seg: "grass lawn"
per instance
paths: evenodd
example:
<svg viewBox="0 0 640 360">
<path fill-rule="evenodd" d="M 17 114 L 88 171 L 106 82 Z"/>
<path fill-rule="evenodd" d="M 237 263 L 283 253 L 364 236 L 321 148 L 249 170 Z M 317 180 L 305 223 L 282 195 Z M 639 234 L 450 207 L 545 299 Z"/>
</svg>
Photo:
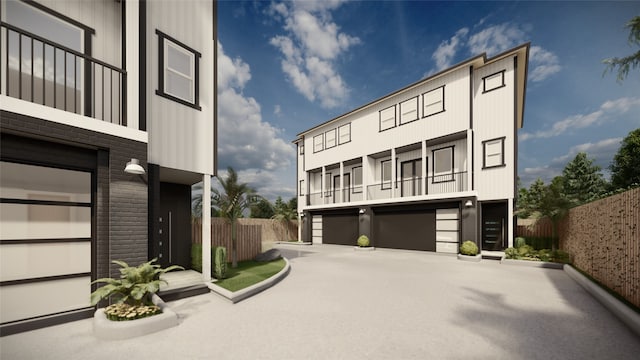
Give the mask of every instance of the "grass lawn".
<svg viewBox="0 0 640 360">
<path fill-rule="evenodd" d="M 252 261 L 244 261 L 238 263 L 238 267 L 234 269 L 229 265 L 227 279 L 219 280 L 214 284 L 228 290 L 234 292 L 258 283 L 276 274 L 283 269 L 286 263 L 283 258 L 268 263 Z"/>
</svg>

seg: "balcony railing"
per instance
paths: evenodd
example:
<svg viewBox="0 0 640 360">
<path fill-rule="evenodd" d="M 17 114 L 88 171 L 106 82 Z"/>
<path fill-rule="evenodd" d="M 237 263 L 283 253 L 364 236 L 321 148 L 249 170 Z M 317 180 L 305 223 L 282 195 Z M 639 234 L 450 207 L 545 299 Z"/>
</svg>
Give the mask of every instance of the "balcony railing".
<svg viewBox="0 0 640 360">
<path fill-rule="evenodd" d="M 459 192 L 468 190 L 467 172 L 460 172 L 441 175 L 431 175 L 426 178 L 426 184 L 427 192 L 423 194 L 422 187 L 422 178 L 418 177 L 396 181 L 396 188 L 393 190 L 391 182 L 385 182 L 373 184 L 367 186 L 367 200 L 373 200 L 399 198 L 435 194 L 443 194 Z M 340 190 L 336 191 L 314 192 L 307 195 L 307 205 L 318 205 L 358 201 L 364 200 L 364 195 L 360 188 L 355 188 L 343 189 L 342 194 L 342 200 L 339 198 Z"/>
<path fill-rule="evenodd" d="M 1 92 L 8 96 L 121 125 L 126 126 L 126 72 L 121 69 L 59 44 L 6 23 L 2 21 L 2 59 L 0 59 L 1 79 L 4 83 Z"/>
</svg>

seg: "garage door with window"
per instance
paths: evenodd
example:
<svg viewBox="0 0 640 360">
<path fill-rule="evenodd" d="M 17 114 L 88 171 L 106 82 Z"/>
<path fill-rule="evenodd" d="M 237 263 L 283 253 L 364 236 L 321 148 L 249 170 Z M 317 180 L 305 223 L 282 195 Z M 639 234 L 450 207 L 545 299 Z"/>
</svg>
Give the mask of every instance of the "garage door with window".
<svg viewBox="0 0 640 360">
<path fill-rule="evenodd" d="M 3 161 L 0 164 L 0 325 L 4 326 L 27 319 L 31 320 L 50 315 L 57 315 L 89 308 L 89 295 L 91 291 L 92 245 L 93 173 L 89 172 Z"/>
</svg>

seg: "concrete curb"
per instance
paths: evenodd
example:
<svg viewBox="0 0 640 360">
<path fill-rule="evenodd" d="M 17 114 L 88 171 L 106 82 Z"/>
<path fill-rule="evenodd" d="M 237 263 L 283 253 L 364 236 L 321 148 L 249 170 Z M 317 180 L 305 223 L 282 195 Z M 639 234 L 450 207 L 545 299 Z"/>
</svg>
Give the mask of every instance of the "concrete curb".
<svg viewBox="0 0 640 360">
<path fill-rule="evenodd" d="M 457 259 L 462 261 L 473 262 L 479 262 L 482 260 L 482 256 L 481 254 L 473 255 L 474 256 L 470 255 L 457 254 Z"/>
<path fill-rule="evenodd" d="M 583 287 L 588 292 L 632 330 L 636 335 L 640 336 L 640 314 L 634 311 L 585 276 L 569 265 L 565 265 L 564 268 L 565 273 Z"/>
<path fill-rule="evenodd" d="M 145 335 L 166 329 L 178 325 L 178 317 L 176 313 L 170 309 L 162 299 L 154 293 L 152 299 L 154 304 L 160 307 L 164 311 L 160 314 L 140 319 L 128 321 L 112 321 L 107 319 L 104 307 L 96 310 L 93 320 L 93 328 L 95 336 L 100 339 L 107 340 L 122 340 Z"/>
<path fill-rule="evenodd" d="M 284 244 L 285 245 L 298 245 L 298 246 L 302 245 L 309 246 L 307 245 L 312 245 L 312 242 L 291 242 L 279 241 L 275 243 L 280 245 Z"/>
<path fill-rule="evenodd" d="M 283 258 L 286 264 L 282 270 L 273 276 L 249 287 L 243 289 L 235 292 L 232 292 L 214 284 L 214 283 L 207 284 L 211 291 L 220 295 L 226 298 L 235 304 L 236 303 L 254 295 L 276 284 L 285 277 L 287 276 L 290 270 L 290 264 L 287 258 Z"/>
<path fill-rule="evenodd" d="M 354 246 L 354 251 L 365 251 L 363 252 L 374 251 L 375 249 L 375 247 L 367 246 L 369 247 L 364 247 Z"/>
<path fill-rule="evenodd" d="M 507 259 L 505 258 L 500 261 L 501 264 L 510 265 L 520 266 L 533 267 L 543 268 L 558 269 L 563 269 L 564 264 L 558 263 L 549 262 L 535 261 L 525 260 Z"/>
</svg>

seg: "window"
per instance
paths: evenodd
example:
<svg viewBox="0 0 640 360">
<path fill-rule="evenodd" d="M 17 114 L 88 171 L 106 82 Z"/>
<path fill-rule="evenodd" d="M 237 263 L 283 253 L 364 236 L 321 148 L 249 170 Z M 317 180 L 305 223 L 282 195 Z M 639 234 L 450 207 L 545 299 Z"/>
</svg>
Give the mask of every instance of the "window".
<svg viewBox="0 0 640 360">
<path fill-rule="evenodd" d="M 391 189 L 391 181 L 392 177 L 391 170 L 391 160 L 386 160 L 381 162 L 381 170 L 382 172 L 381 176 L 382 182 L 382 189 Z"/>
<path fill-rule="evenodd" d="M 304 180 L 300 180 L 299 183 L 299 196 L 303 196 L 305 193 L 304 184 Z"/>
<path fill-rule="evenodd" d="M 328 149 L 336 146 L 336 129 L 331 129 L 325 133 L 325 140 L 326 144 L 325 145 L 325 149 Z"/>
<path fill-rule="evenodd" d="M 331 182 L 332 177 L 332 173 L 328 172 L 330 173 L 325 173 L 324 181 L 325 183 L 325 189 L 324 187 L 326 197 L 331 197 L 332 191 L 331 192 L 332 186 L 332 180 Z"/>
<path fill-rule="evenodd" d="M 361 166 L 359 167 L 355 167 L 352 169 L 353 179 L 353 193 L 361 193 L 363 192 L 362 183 L 362 168 Z"/>
<path fill-rule="evenodd" d="M 455 180 L 453 178 L 453 147 L 448 147 L 446 148 L 438 149 L 433 151 L 433 183 Z"/>
<path fill-rule="evenodd" d="M 322 151 L 324 149 L 323 146 L 324 146 L 323 141 L 323 134 L 322 134 L 315 136 L 313 139 L 314 153 Z"/>
<path fill-rule="evenodd" d="M 483 169 L 486 168 L 498 167 L 505 166 L 504 155 L 504 143 L 505 137 L 489 140 L 483 142 Z"/>
<path fill-rule="evenodd" d="M 445 111 L 444 106 L 444 86 L 435 89 L 430 91 L 422 95 L 423 99 L 423 117 L 427 117 L 441 112 Z"/>
<path fill-rule="evenodd" d="M 304 143 L 300 143 L 299 146 L 299 153 L 300 155 L 304 155 Z"/>
<path fill-rule="evenodd" d="M 501 72 L 495 73 L 483 78 L 483 93 L 485 93 L 505 86 L 504 80 L 504 76 L 505 72 L 503 69 Z"/>
<path fill-rule="evenodd" d="M 176 40 L 156 29 L 159 40 L 159 79 L 157 95 L 167 98 L 187 106 L 200 110 L 199 101 L 198 65 L 201 54 Z"/>
<path fill-rule="evenodd" d="M 405 101 L 400 104 L 400 125 L 405 124 L 414 121 L 418 119 L 418 97 L 416 97 Z"/>
<path fill-rule="evenodd" d="M 338 128 L 338 142 L 339 144 L 343 144 L 351 141 L 350 131 L 351 129 L 351 124 L 349 123 L 344 125 L 343 125 Z"/>
<path fill-rule="evenodd" d="M 383 131 L 392 128 L 396 126 L 396 105 L 387 108 L 379 112 L 379 120 L 380 126 L 379 124 L 380 130 L 378 131 Z"/>
</svg>

